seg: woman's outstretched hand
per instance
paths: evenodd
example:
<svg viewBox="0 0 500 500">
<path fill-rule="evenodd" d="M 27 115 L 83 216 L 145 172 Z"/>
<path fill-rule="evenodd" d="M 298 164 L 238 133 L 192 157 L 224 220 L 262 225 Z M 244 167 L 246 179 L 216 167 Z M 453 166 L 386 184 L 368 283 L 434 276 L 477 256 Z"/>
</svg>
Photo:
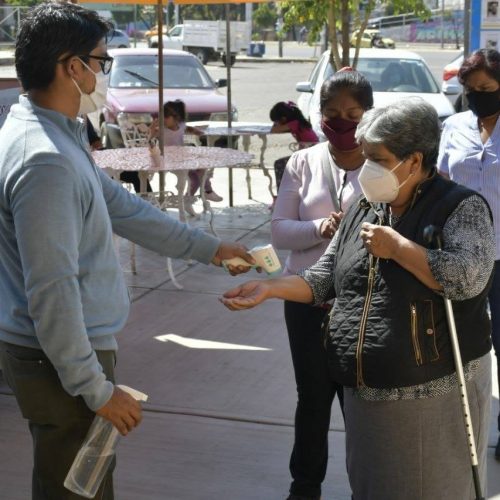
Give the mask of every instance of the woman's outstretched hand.
<svg viewBox="0 0 500 500">
<path fill-rule="evenodd" d="M 219 300 L 230 310 L 239 310 L 248 309 L 256 306 L 268 298 L 271 287 L 266 281 L 250 281 L 225 292 Z"/>
</svg>

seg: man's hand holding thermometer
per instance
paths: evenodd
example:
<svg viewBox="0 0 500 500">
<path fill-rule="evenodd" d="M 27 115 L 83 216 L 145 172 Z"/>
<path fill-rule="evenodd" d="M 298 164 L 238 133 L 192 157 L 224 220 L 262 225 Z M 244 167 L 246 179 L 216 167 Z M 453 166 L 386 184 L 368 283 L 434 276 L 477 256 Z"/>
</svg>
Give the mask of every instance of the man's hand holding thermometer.
<svg viewBox="0 0 500 500">
<path fill-rule="evenodd" d="M 244 266 L 264 269 L 263 270 L 269 275 L 275 275 L 281 273 L 281 266 L 277 255 L 271 244 L 259 246 L 250 249 L 248 252 L 253 258 L 255 262 L 254 266 L 240 257 L 236 257 L 229 259 L 223 260 L 222 264 L 226 270 L 230 270 L 229 266 L 235 267 Z"/>
</svg>

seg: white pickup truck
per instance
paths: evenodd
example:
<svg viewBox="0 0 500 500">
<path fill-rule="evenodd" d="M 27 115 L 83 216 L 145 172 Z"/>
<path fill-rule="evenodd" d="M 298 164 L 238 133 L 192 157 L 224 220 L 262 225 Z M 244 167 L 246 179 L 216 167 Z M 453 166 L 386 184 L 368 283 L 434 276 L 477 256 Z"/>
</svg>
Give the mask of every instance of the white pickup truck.
<svg viewBox="0 0 500 500">
<path fill-rule="evenodd" d="M 221 57 L 225 65 L 226 63 L 225 53 L 226 47 L 226 21 L 201 21 L 187 20 L 182 24 L 173 26 L 163 37 L 163 45 L 165 48 L 182 50 L 190 52 L 197 56 L 200 61 L 205 64 L 210 60 L 217 60 Z M 230 25 L 230 36 L 231 40 L 230 48 L 231 52 L 230 65 L 234 64 L 236 56 L 242 49 L 247 49 L 250 43 L 250 27 L 248 22 L 232 21 Z M 154 48 L 158 46 L 158 35 L 153 35 L 148 40 L 149 47 Z"/>
</svg>

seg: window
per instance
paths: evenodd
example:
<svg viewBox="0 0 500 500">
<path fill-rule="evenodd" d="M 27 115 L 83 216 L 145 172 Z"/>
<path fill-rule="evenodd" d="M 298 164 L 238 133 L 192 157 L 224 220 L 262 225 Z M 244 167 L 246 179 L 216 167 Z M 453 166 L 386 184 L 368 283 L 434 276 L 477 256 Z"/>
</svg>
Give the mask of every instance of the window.
<svg viewBox="0 0 500 500">
<path fill-rule="evenodd" d="M 178 26 L 176 26 L 169 31 L 168 35 L 172 37 L 177 37 L 182 35 L 182 27 Z"/>
<path fill-rule="evenodd" d="M 158 88 L 158 56 L 145 55 L 116 56 L 111 73 L 109 86 L 112 88 Z M 164 80 L 164 88 L 205 88 L 210 89 L 215 87 L 214 83 L 199 61 L 193 57 L 170 56 L 164 56 L 163 74 Z"/>
<path fill-rule="evenodd" d="M 357 70 L 365 76 L 372 85 L 373 91 L 377 92 L 397 92 L 420 93 L 439 93 L 440 91 L 430 71 L 423 61 L 415 59 L 402 60 L 387 58 L 359 58 L 358 63 Z M 334 72 L 330 64 L 326 64 L 324 80 L 326 80 L 332 76 Z"/>
</svg>

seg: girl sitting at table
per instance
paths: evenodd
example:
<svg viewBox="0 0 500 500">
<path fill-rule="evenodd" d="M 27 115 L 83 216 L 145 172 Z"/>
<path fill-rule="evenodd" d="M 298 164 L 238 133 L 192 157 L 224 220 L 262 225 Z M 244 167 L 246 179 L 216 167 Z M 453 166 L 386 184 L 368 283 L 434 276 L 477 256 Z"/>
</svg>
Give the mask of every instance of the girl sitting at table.
<svg viewBox="0 0 500 500">
<path fill-rule="evenodd" d="M 304 116 L 296 104 L 290 101 L 286 102 L 282 101 L 274 105 L 270 112 L 270 118 L 274 123 L 271 129 L 271 133 L 291 133 L 298 144 L 298 149 L 302 149 L 311 145 L 320 142 L 310 123 Z M 277 189 L 278 191 L 281 181 L 285 168 L 290 156 L 278 159 L 274 163 L 274 167 Z"/>
<path fill-rule="evenodd" d="M 181 100 L 167 101 L 164 105 L 164 146 L 178 146 L 184 144 L 184 133 L 200 136 L 203 135 L 203 131 L 195 127 L 186 126 L 186 112 L 185 103 Z M 197 170 L 190 170 L 188 174 L 188 192 L 189 196 L 185 198 L 184 203 L 185 211 L 192 216 L 197 216 L 193 208 L 192 201 L 195 194 L 201 186 L 204 173 L 203 169 Z M 205 199 L 210 201 L 219 202 L 224 199 L 213 191 L 209 176 L 207 176 L 204 186 L 205 194 Z M 151 125 L 151 133 L 152 137 L 157 137 L 159 132 L 158 120 L 156 118 Z"/>
</svg>

